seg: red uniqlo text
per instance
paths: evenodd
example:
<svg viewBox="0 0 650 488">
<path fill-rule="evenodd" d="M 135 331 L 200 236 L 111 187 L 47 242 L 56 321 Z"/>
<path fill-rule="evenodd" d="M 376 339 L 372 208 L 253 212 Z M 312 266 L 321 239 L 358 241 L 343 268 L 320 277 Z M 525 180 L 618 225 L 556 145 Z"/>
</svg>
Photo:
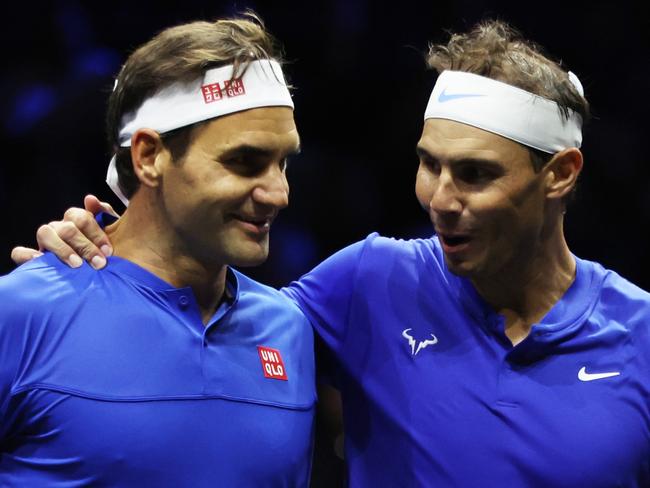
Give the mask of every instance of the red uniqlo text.
<svg viewBox="0 0 650 488">
<path fill-rule="evenodd" d="M 223 82 L 223 89 L 219 82 L 208 84 L 201 87 L 205 104 L 210 103 L 223 99 L 224 96 L 233 97 L 245 94 L 245 90 L 243 82 L 241 79 L 235 79 L 233 80 L 227 80 Z"/>
<path fill-rule="evenodd" d="M 262 365 L 264 376 L 267 378 L 283 380 L 288 380 L 285 367 L 279 350 L 263 346 L 257 346 L 258 352 Z"/>
<path fill-rule="evenodd" d="M 233 80 L 228 80 L 224 82 L 225 91 L 228 97 L 232 97 L 241 95 L 245 94 L 245 91 L 242 79 L 235 79 Z"/>
</svg>

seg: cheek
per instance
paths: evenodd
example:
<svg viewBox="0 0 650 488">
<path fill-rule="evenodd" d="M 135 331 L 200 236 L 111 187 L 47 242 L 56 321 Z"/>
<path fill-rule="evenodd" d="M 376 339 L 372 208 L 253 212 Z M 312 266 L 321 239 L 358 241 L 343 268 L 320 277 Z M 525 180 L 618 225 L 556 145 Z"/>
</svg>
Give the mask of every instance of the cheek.
<svg viewBox="0 0 650 488">
<path fill-rule="evenodd" d="M 201 177 L 200 173 L 187 162 L 180 165 L 175 166 L 164 174 L 163 181 L 164 189 L 166 197 L 171 198 L 186 198 L 189 196 L 193 196 L 196 191 L 200 190 L 200 183 Z"/>
<path fill-rule="evenodd" d="M 484 194 L 475 196 L 467 203 L 465 216 L 469 225 L 476 228 L 484 250 L 490 253 L 496 249 L 503 249 L 517 244 L 517 234 L 520 234 L 518 211 L 502 194 Z"/>
<path fill-rule="evenodd" d="M 421 206 L 426 210 L 430 207 L 429 206 L 433 192 L 433 183 L 431 175 L 427 172 L 421 169 L 417 171 L 415 189 L 416 196 Z"/>
<path fill-rule="evenodd" d="M 185 172 L 178 176 L 178 178 L 170 184 L 169 188 L 177 192 L 176 200 L 181 199 L 185 205 L 210 206 L 235 200 L 245 192 L 242 184 L 237 177 L 229 173 L 209 170 L 204 170 L 200 171 Z"/>
<path fill-rule="evenodd" d="M 487 224 L 486 238 L 492 243 L 491 248 L 504 256 L 523 251 L 533 246 L 535 237 L 538 233 L 539 221 L 530 213 L 532 209 L 514 205 L 510 202 L 502 202 L 502 205 L 496 205 L 474 217 Z"/>
</svg>

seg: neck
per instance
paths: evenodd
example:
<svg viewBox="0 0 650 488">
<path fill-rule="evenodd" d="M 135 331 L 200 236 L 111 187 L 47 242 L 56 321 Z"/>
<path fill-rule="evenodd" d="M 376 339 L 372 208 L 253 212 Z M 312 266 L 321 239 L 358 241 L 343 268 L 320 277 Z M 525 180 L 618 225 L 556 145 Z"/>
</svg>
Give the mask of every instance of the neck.
<svg viewBox="0 0 650 488">
<path fill-rule="evenodd" d="M 505 322 L 506 334 L 515 345 L 526 338 L 532 326 L 544 317 L 572 284 L 575 278 L 576 264 L 563 235 L 562 222 L 560 222 L 550 234 L 524 256 L 511 262 L 506 269 L 501 269 L 498 275 L 471 279 L 478 292 L 495 311 L 504 316 Z"/>
<path fill-rule="evenodd" d="M 206 262 L 190 254 L 179 238 L 174 237 L 168 225 L 145 199 L 138 199 L 136 195 L 131 201 L 128 209 L 118 221 L 105 229 L 113 245 L 115 255 L 130 260 L 175 287 L 191 287 L 200 308 L 204 324 L 212 317 L 224 294 L 227 267 L 225 263 Z"/>
</svg>

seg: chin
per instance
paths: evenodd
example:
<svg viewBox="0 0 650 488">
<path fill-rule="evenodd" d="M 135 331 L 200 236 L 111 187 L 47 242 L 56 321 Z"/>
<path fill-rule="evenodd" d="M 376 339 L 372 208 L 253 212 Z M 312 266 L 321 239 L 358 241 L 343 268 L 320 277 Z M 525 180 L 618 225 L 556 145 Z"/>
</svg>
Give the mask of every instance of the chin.
<svg viewBox="0 0 650 488">
<path fill-rule="evenodd" d="M 268 256 L 268 248 L 263 249 L 258 249 L 251 252 L 241 252 L 236 255 L 232 256 L 228 263 L 234 266 L 243 267 L 249 267 L 258 266 L 262 264 L 267 260 Z"/>
<path fill-rule="evenodd" d="M 233 266 L 244 267 L 249 267 L 261 265 L 267 260 L 269 253 L 269 239 L 264 239 L 257 241 L 250 239 L 238 239 L 225 243 L 224 247 L 226 263 Z"/>
<path fill-rule="evenodd" d="M 450 259 L 445 255 L 445 262 L 448 270 L 455 275 L 466 278 L 471 278 L 475 273 L 474 265 L 473 267 L 468 261 L 454 261 Z"/>
<path fill-rule="evenodd" d="M 233 259 L 229 264 L 233 266 L 240 267 L 253 267 L 258 266 L 264 263 L 267 259 L 268 255 L 267 256 L 256 258 L 249 258 Z"/>
</svg>

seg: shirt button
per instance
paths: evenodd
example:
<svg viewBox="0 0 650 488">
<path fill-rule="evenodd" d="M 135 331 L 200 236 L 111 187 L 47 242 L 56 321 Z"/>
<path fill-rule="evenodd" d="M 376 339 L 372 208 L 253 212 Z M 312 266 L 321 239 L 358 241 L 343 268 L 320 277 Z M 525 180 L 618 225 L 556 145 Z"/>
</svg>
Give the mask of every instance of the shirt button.
<svg viewBox="0 0 650 488">
<path fill-rule="evenodd" d="M 180 296 L 178 302 L 179 306 L 183 309 L 186 309 L 189 305 L 190 301 L 188 297 L 186 296 Z"/>
</svg>

